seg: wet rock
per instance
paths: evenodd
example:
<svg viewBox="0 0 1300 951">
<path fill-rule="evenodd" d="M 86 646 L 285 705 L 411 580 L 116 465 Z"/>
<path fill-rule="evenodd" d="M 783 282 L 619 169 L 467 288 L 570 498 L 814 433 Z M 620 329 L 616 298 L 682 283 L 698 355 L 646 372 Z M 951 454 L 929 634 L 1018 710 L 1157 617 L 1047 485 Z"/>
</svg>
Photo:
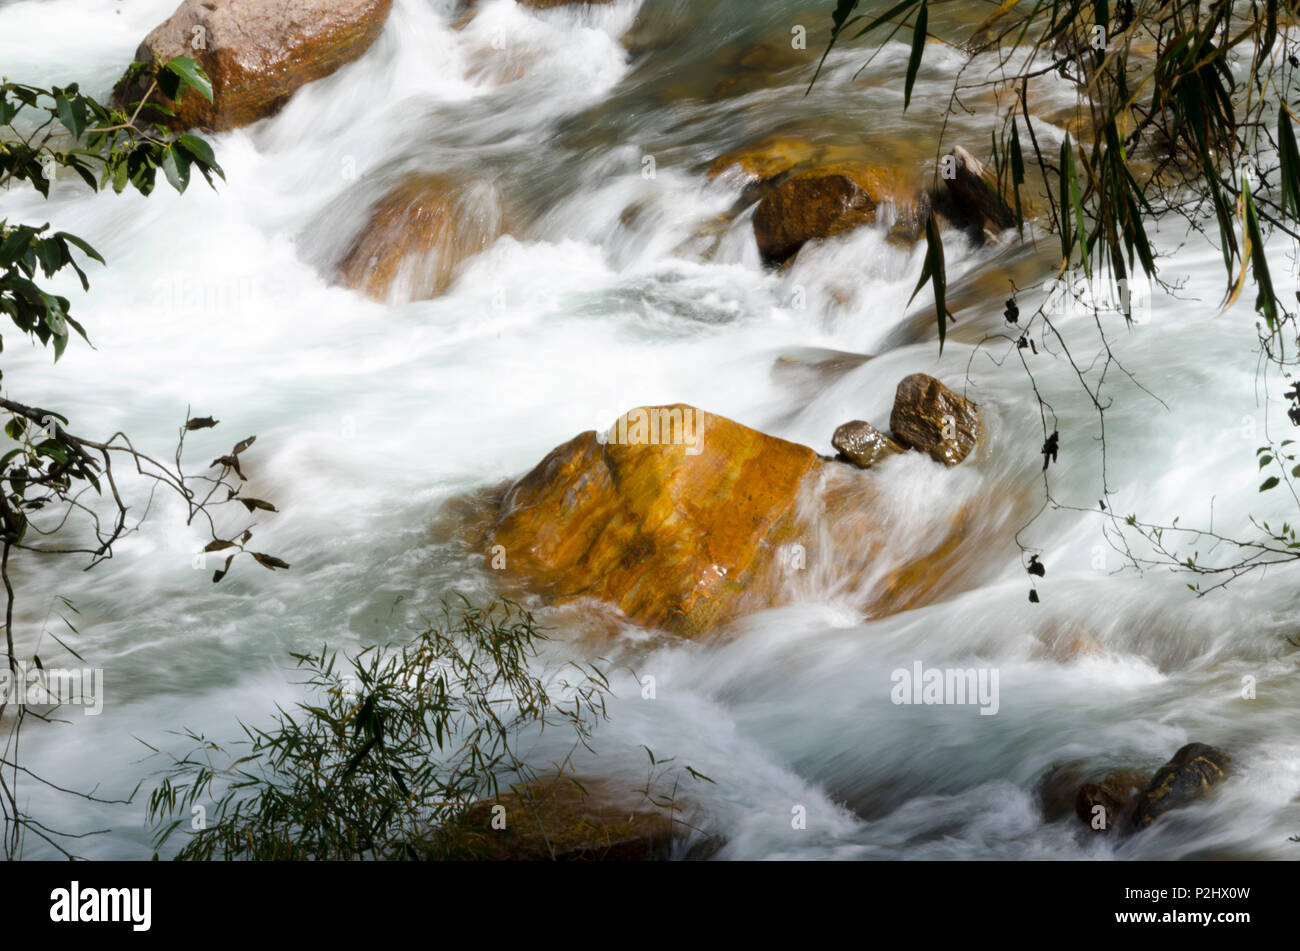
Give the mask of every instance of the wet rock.
<svg viewBox="0 0 1300 951">
<path fill-rule="evenodd" d="M 472 805 L 459 823 L 458 840 L 464 841 L 465 858 L 492 861 L 644 861 L 661 856 L 672 841 L 672 827 L 667 811 L 627 796 L 616 798 L 593 781 L 583 781 L 581 788 L 567 778 L 547 777 Z"/>
<path fill-rule="evenodd" d="M 1053 764 L 1035 784 L 1034 795 L 1047 822 L 1055 822 L 1075 814 L 1076 810 L 1076 802 L 1081 784 L 1086 780 L 1085 764 L 1076 761 Z"/>
<path fill-rule="evenodd" d="M 643 407 L 623 416 L 604 436 L 590 430 L 556 449 L 506 493 L 490 540 L 505 552 L 507 571 L 559 603 L 587 596 L 616 605 L 632 622 L 690 636 L 771 602 L 774 595 L 768 572 L 781 546 L 794 535 L 796 501 L 806 478 L 818 471 L 823 462 L 812 449 L 769 436 L 732 421 L 688 406 Z"/>
<path fill-rule="evenodd" d="M 828 386 L 873 359 L 872 355 L 822 348 L 805 347 L 788 350 L 774 360 L 772 368 L 772 379 L 789 391 L 800 407 L 813 399 Z M 797 414 L 797 410 L 791 410 L 791 419 Z"/>
<path fill-rule="evenodd" d="M 713 261 L 734 222 L 733 216 L 726 214 L 721 214 L 697 222 L 692 228 L 690 235 L 675 247 L 672 253 L 674 257 L 691 258 L 700 261 Z"/>
<path fill-rule="evenodd" d="M 1230 760 L 1223 752 L 1206 744 L 1192 743 L 1182 748 L 1152 775 L 1144 771 L 1129 769 L 1112 770 L 1099 779 L 1095 778 L 1079 785 L 1075 803 L 1075 812 L 1082 822 L 1097 831 L 1114 831 L 1126 835 L 1150 826 L 1165 813 L 1197 801 L 1225 779 L 1230 768 Z M 1063 789 L 1081 774 L 1081 768 L 1073 764 L 1050 771 L 1040 785 L 1046 797 L 1056 804 Z"/>
<path fill-rule="evenodd" d="M 593 6 L 610 4 L 615 0 L 515 0 L 519 5 L 535 9 L 550 9 L 563 6 Z"/>
<path fill-rule="evenodd" d="M 819 54 L 806 48 L 800 49 L 792 45 L 790 33 L 781 30 L 744 48 L 734 63 L 741 68 L 768 73 L 777 73 L 790 69 L 805 67 L 815 63 Z"/>
<path fill-rule="evenodd" d="M 978 443 L 981 433 L 981 420 L 975 404 L 958 395 L 936 379 L 924 374 L 912 374 L 899 383 L 890 420 L 890 426 L 894 440 L 904 447 L 928 453 L 934 460 L 952 466 L 964 460 Z"/>
<path fill-rule="evenodd" d="M 1087 655 L 1100 652 L 1103 648 L 1102 643 L 1093 632 L 1083 625 L 1069 619 L 1050 619 L 1036 633 L 1037 642 L 1031 654 L 1036 659 L 1048 659 L 1061 663 L 1072 663 Z"/>
<path fill-rule="evenodd" d="M 379 300 L 397 303 L 434 298 L 447 290 L 463 262 L 487 248 L 507 230 L 507 212 L 500 194 L 491 183 L 436 173 L 409 176 L 374 205 L 368 221 L 337 265 L 339 283 L 358 289 Z"/>
<path fill-rule="evenodd" d="M 1200 799 L 1226 778 L 1230 767 L 1230 758 L 1219 749 L 1202 743 L 1191 743 L 1179 749 L 1172 759 L 1157 770 L 1142 796 L 1136 812 L 1136 826 L 1147 827 L 1162 815 Z"/>
<path fill-rule="evenodd" d="M 943 501 L 900 522 L 881 498 L 885 487 L 873 471 L 854 470 L 800 446 L 688 406 L 642 407 L 623 416 L 607 433 L 585 432 L 552 451 L 529 473 L 505 489 L 462 528 L 468 550 L 486 554 L 509 597 L 538 596 L 555 612 L 581 611 L 613 620 L 590 627 L 595 638 L 625 622 L 687 637 L 709 633 L 758 610 L 799 601 L 815 591 L 841 590 L 871 619 L 919 607 L 977 584 L 989 565 L 990 531 L 1018 511 L 1031 511 L 1029 493 L 985 493 L 964 503 Z"/>
<path fill-rule="evenodd" d="M 764 262 L 770 265 L 781 264 L 795 255 L 808 241 L 827 238 L 875 221 L 878 207 L 885 201 L 894 201 L 904 217 L 914 213 L 914 196 L 907 196 L 899 175 L 891 170 L 860 162 L 844 162 L 801 171 L 784 181 L 760 202 L 754 214 L 753 227 L 759 250 Z"/>
<path fill-rule="evenodd" d="M 159 122 L 177 130 L 198 127 L 220 132 L 249 124 L 275 114 L 301 86 L 329 75 L 363 55 L 378 36 L 391 10 L 391 0 L 198 0 L 185 0 L 169 19 L 152 31 L 138 48 L 135 60 L 149 62 L 181 56 L 192 57 L 211 79 L 214 99 L 211 103 L 192 90 L 183 94 L 180 103 L 165 102 L 177 115 Z M 136 81 L 120 83 L 114 94 L 119 105 L 139 100 L 146 90 Z"/>
<path fill-rule="evenodd" d="M 1044 272 L 1059 265 L 1060 254 L 1059 245 L 1053 248 L 1045 242 L 1015 242 L 1004 245 L 997 255 L 959 277 L 950 276 L 945 303 L 952 314 L 959 315 L 966 310 L 984 308 L 990 300 L 1001 301 L 1006 299 L 1008 286 L 1037 286 Z M 937 339 L 937 327 L 934 305 L 931 301 L 923 304 L 918 302 L 903 320 L 888 333 L 880 347 L 882 351 Z M 963 320 L 947 325 L 947 341 L 979 345 L 989 332 L 990 325 L 986 320 Z"/>
<path fill-rule="evenodd" d="M 1077 103 L 1076 104 L 1047 113 L 1039 117 L 1045 122 L 1049 123 L 1069 133 L 1074 142 L 1086 141 L 1092 138 L 1094 127 L 1091 109 Z"/>
<path fill-rule="evenodd" d="M 699 8 L 681 0 L 647 0 L 638 9 L 635 21 L 620 38 L 620 42 L 634 60 L 669 48 L 696 27 Z"/>
<path fill-rule="evenodd" d="M 1150 778 L 1148 774 L 1133 770 L 1117 770 L 1106 774 L 1099 782 L 1086 782 L 1079 789 L 1075 802 L 1075 811 L 1081 821 L 1098 831 L 1114 831 L 1126 833 L 1134 828 L 1137 809 Z"/>
<path fill-rule="evenodd" d="M 818 147 L 798 137 L 775 135 L 724 154 L 713 161 L 708 171 L 709 179 L 721 178 L 745 182 L 740 202 L 742 206 L 747 206 L 764 197 L 793 171 L 814 161 L 823 151 Z"/>
<path fill-rule="evenodd" d="M 715 101 L 753 93 L 787 83 L 805 86 L 820 53 L 816 49 L 799 48 L 792 42 L 793 36 L 788 27 L 774 29 L 754 43 L 734 42 L 718 48 L 713 58 L 715 74 L 722 77 L 714 83 L 708 98 Z M 812 17 L 816 17 L 821 11 L 809 11 Z"/>
<path fill-rule="evenodd" d="M 992 171 L 962 147 L 956 145 L 948 157 L 951 161 L 941 177 L 952 202 L 947 214 L 956 219 L 954 223 L 969 229 L 973 235 L 985 240 L 993 240 L 1004 231 L 1015 226 L 1015 216 L 1013 210 L 997 189 L 996 177 Z"/>
<path fill-rule="evenodd" d="M 838 451 L 842 459 L 864 469 L 870 468 L 889 456 L 906 452 L 901 446 L 868 422 L 856 420 L 838 426 L 832 438 L 832 444 Z"/>
<path fill-rule="evenodd" d="M 981 527 L 987 524 L 986 512 L 979 505 L 961 507 L 952 519 L 944 523 L 947 533 L 935 539 L 930 550 L 921 556 L 905 561 L 885 575 L 878 585 L 867 611 L 868 619 L 877 619 L 935 602 L 947 591 L 961 590 L 961 577 L 968 576 L 987 544 L 986 536 L 981 534 Z"/>
</svg>

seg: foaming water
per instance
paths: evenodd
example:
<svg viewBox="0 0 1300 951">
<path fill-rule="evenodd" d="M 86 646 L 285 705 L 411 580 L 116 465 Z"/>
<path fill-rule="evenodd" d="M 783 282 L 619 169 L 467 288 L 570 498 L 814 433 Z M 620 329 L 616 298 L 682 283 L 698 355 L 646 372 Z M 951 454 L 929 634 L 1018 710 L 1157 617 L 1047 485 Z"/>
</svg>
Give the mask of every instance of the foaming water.
<svg viewBox="0 0 1300 951">
<path fill-rule="evenodd" d="M 815 562 L 790 582 L 794 603 L 749 617 L 719 640 L 684 644 L 629 630 L 601 651 L 628 666 L 584 770 L 633 789 L 645 781 L 644 744 L 715 779 L 683 789 L 693 823 L 722 836 L 724 858 L 1284 857 L 1300 824 L 1300 696 L 1293 648 L 1294 572 L 1280 569 L 1197 601 L 1171 573 L 1123 574 L 1098 512 L 1050 511 L 1029 522 L 1041 501 L 1041 424 L 1031 388 L 1007 344 L 973 348 L 983 331 L 1000 329 L 1003 289 L 967 308 L 941 356 L 929 327 L 907 320 L 921 257 L 871 227 L 806 251 L 780 273 L 760 268 L 748 210 L 730 216 L 740 188 L 703 175 L 713 156 L 776 130 L 859 143 L 865 126 L 887 159 L 925 164 L 956 61 L 929 59 L 906 117 L 897 84 L 907 47 L 891 46 L 860 76 L 862 50 L 836 51 L 812 97 L 797 61 L 756 77 L 737 65 L 750 45 L 791 35 L 783 4 L 633 2 L 540 12 L 489 0 L 464 24 L 456 4 L 402 0 L 367 56 L 299 93 L 275 119 L 213 139 L 228 179 L 216 192 L 92 197 L 64 182 L 48 203 L 20 190 L 0 198 L 6 218 L 52 222 L 91 241 L 109 259 L 86 294 L 67 286 L 95 346 L 72 345 L 58 367 L 10 338 L 5 383 L 17 397 L 69 410 L 74 429 L 98 435 L 121 428 L 163 456 L 188 406 L 223 423 L 189 438 L 192 470 L 253 432 L 250 490 L 282 510 L 257 528 L 258 546 L 294 564 L 276 575 L 245 565 L 215 588 L 193 560 L 202 542 L 165 498 L 112 561 L 85 575 L 36 566 L 21 568 L 20 650 L 27 654 L 55 595 L 80 608 L 78 651 L 108 672 L 105 714 L 27 737 L 30 766 L 54 781 L 124 795 L 152 768 L 133 736 L 168 745 L 167 729 L 188 726 L 222 738 L 290 699 L 289 651 L 402 639 L 449 592 L 492 593 L 484 559 L 440 538 L 432 525 L 444 503 L 525 472 L 554 446 L 637 405 L 684 401 L 829 454 L 831 432 L 849 418 L 886 423 L 898 379 L 930 372 L 979 401 L 989 436 L 975 458 L 951 471 L 917 457 L 892 459 L 868 478 L 888 553 L 859 573 Z M 1250 315 L 1241 308 L 1215 320 L 1217 251 L 1189 245 L 1169 260 L 1190 301 L 1158 299 L 1134 329 L 1113 329 L 1114 351 L 1154 397 L 1116 375 L 1106 428 L 1112 509 L 1206 525 L 1248 535 L 1250 517 L 1287 518 L 1283 499 L 1260 494 L 1249 417 L 1261 432 Z M 334 268 L 379 198 L 410 173 L 450 173 L 482 182 L 522 224 L 462 266 L 446 294 L 429 301 L 383 304 L 337 284 Z M 1239 771 L 1217 796 L 1122 844 L 1044 817 L 1034 786 L 1052 765 L 1073 760 L 1154 767 L 1191 739 L 1229 750 Z M 138 42 L 174 4 L 58 1 L 0 4 L 0 58 L 10 79 L 83 85 L 104 96 Z M 1062 503 L 1095 510 L 1101 486 L 1095 412 L 1061 362 L 1044 356 L 1034 365 L 1063 437 L 1052 488 Z M 924 553 L 939 524 L 966 510 L 972 539 L 928 604 L 867 622 L 863 617 L 894 560 Z M 999 711 L 893 703 L 891 676 L 915 663 L 999 671 Z M 53 798 L 40 803 L 51 826 L 115 830 L 84 845 L 88 856 L 148 856 L 140 806 L 97 808 Z M 777 373 L 777 357 L 814 348 L 874 356 L 845 372 Z M 947 265 L 954 287 L 984 274 L 998 253 L 952 241 Z M 1049 567 L 1033 605 L 1016 533 Z M 953 134 L 987 142 L 986 116 L 959 117 Z M 827 13 L 804 16 L 814 57 Z M 1071 341 L 1087 345 L 1090 323 L 1065 321 Z M 656 700 L 643 700 L 639 676 L 655 676 Z M 1257 678 L 1257 700 L 1241 699 L 1242 677 Z M 792 828 L 794 807 L 806 809 L 807 828 Z"/>
</svg>

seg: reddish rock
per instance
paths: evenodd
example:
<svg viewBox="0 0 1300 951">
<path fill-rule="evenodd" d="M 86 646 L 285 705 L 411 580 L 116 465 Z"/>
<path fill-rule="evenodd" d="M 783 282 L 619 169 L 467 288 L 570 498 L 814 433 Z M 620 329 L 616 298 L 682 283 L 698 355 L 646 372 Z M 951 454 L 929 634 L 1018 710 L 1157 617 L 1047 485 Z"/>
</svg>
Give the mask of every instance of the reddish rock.
<svg viewBox="0 0 1300 951">
<path fill-rule="evenodd" d="M 493 184 L 434 173 L 410 176 L 378 201 L 371 211 L 370 218 L 338 264 L 338 280 L 345 285 L 362 290 L 377 300 L 399 303 L 434 298 L 448 289 L 463 262 L 489 247 L 507 230 L 507 211 Z"/>
<path fill-rule="evenodd" d="M 329 75 L 364 54 L 378 36 L 390 12 L 392 0 L 185 0 L 169 19 L 152 31 L 138 48 L 135 60 L 149 62 L 183 56 L 193 58 L 212 81 L 213 99 L 211 103 L 191 89 L 183 94 L 179 103 L 159 99 L 177 114 L 159 122 L 177 130 L 196 127 L 220 132 L 249 124 L 276 113 L 301 86 Z M 121 105 L 140 99 L 145 91 L 137 82 L 119 84 L 114 96 Z"/>
</svg>

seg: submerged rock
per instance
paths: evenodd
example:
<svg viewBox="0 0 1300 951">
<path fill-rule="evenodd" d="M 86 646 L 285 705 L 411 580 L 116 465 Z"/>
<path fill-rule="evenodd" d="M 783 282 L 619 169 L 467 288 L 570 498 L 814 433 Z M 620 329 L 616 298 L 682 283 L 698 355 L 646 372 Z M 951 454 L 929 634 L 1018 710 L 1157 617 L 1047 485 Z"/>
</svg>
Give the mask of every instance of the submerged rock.
<svg viewBox="0 0 1300 951">
<path fill-rule="evenodd" d="M 1173 810 L 1190 804 L 1203 797 L 1227 777 L 1231 761 L 1220 749 L 1200 743 L 1191 743 L 1183 747 L 1152 775 L 1144 771 L 1129 769 L 1112 770 L 1103 777 L 1081 784 L 1075 798 L 1075 811 L 1079 819 L 1091 829 L 1103 832 L 1114 830 L 1123 836 L 1150 826 L 1161 816 Z M 1081 769 L 1077 764 L 1053 768 L 1039 785 L 1048 819 L 1060 818 L 1050 810 L 1072 779 L 1077 782 Z"/>
<path fill-rule="evenodd" d="M 864 469 L 870 468 L 888 456 L 905 452 L 904 448 L 868 422 L 855 420 L 839 426 L 832 437 L 832 444 L 838 451 L 842 459 Z"/>
<path fill-rule="evenodd" d="M 1108 773 L 1099 782 L 1086 782 L 1079 789 L 1075 802 L 1075 812 L 1082 821 L 1098 831 L 1116 830 L 1121 833 L 1130 832 L 1134 825 L 1136 812 L 1141 798 L 1150 778 L 1147 773 L 1134 770 L 1117 770 Z"/>
<path fill-rule="evenodd" d="M 819 52 L 804 45 L 801 49 L 793 43 L 790 27 L 776 27 L 754 42 L 732 42 L 717 48 L 712 60 L 713 69 L 701 72 L 701 79 L 711 80 L 711 88 L 699 90 L 700 97 L 715 101 L 746 95 L 792 83 L 803 87 L 811 77 L 802 72 L 815 65 Z"/>
<path fill-rule="evenodd" d="M 743 207 L 759 200 L 788 177 L 791 172 L 814 161 L 824 150 L 807 141 L 793 136 L 774 135 L 721 155 L 711 163 L 707 174 L 710 179 L 722 178 L 746 183 L 739 202 Z"/>
<path fill-rule="evenodd" d="M 964 460 L 978 443 L 981 433 L 981 420 L 975 404 L 955 393 L 938 380 L 925 374 L 913 374 L 903 379 L 898 386 L 890 421 L 893 438 L 902 446 L 927 453 L 937 461 L 952 466 Z"/>
<path fill-rule="evenodd" d="M 1230 767 L 1230 760 L 1220 749 L 1201 743 L 1190 743 L 1178 750 L 1172 759 L 1155 772 L 1137 807 L 1136 824 L 1140 827 L 1147 827 L 1164 814 L 1200 799 L 1226 778 Z"/>
<path fill-rule="evenodd" d="M 598 791 L 600 787 L 591 781 L 584 781 L 581 787 L 566 778 L 547 777 L 471 806 L 460 822 L 457 833 L 469 858 L 493 861 L 644 861 L 661 855 L 671 843 L 673 828 L 668 811 L 656 808 L 648 801 L 626 804 Z"/>
<path fill-rule="evenodd" d="M 1054 763 L 1036 782 L 1033 792 L 1047 822 L 1055 822 L 1074 814 L 1076 810 L 1076 802 L 1081 783 L 1086 779 L 1085 765 L 1078 761 Z"/>
<path fill-rule="evenodd" d="M 811 401 L 828 386 L 872 359 L 871 355 L 821 348 L 804 347 L 788 350 L 774 360 L 771 374 L 773 380 L 789 392 L 792 405 L 802 406 Z M 796 415 L 798 411 L 791 411 L 790 419 Z"/>
<path fill-rule="evenodd" d="M 339 283 L 362 290 L 377 300 L 400 303 L 437 297 L 449 287 L 463 262 L 492 245 L 507 229 L 507 211 L 494 185 L 484 181 L 466 181 L 443 173 L 412 175 L 381 198 L 372 209 L 368 220 L 337 266 Z"/>
<path fill-rule="evenodd" d="M 768 265 L 781 264 L 794 256 L 808 241 L 830 237 L 875 221 L 878 207 L 885 201 L 894 201 L 904 218 L 914 215 L 915 196 L 907 194 L 899 175 L 891 170 L 861 162 L 843 162 L 798 172 L 784 181 L 760 202 L 753 217 L 753 227 L 760 254 Z"/>
<path fill-rule="evenodd" d="M 585 6 L 604 5 L 614 2 L 614 0 L 515 0 L 522 6 L 538 9 L 549 9 L 564 6 Z"/>
<path fill-rule="evenodd" d="M 378 36 L 391 10 L 391 0 L 185 0 L 169 19 L 153 30 L 138 48 L 135 60 L 149 62 L 183 56 L 192 57 L 212 81 L 212 103 L 189 89 L 178 102 L 164 102 L 176 115 L 161 122 L 174 130 L 198 127 L 220 132 L 249 124 L 275 114 L 301 86 L 329 75 L 363 55 Z M 120 105 L 139 100 L 146 90 L 137 82 L 120 83 L 114 94 Z"/>
</svg>

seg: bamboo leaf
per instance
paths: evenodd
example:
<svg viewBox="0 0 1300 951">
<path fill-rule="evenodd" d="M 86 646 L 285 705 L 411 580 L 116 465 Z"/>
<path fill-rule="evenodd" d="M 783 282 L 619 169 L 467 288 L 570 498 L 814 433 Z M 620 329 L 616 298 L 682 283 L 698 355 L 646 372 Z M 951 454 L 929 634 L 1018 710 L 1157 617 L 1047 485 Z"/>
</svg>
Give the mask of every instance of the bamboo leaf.
<svg viewBox="0 0 1300 951">
<path fill-rule="evenodd" d="M 914 24 L 911 51 L 908 64 L 905 85 L 904 112 L 908 108 L 914 85 L 924 52 L 927 36 L 928 14 L 928 0 L 922 0 Z"/>
</svg>

